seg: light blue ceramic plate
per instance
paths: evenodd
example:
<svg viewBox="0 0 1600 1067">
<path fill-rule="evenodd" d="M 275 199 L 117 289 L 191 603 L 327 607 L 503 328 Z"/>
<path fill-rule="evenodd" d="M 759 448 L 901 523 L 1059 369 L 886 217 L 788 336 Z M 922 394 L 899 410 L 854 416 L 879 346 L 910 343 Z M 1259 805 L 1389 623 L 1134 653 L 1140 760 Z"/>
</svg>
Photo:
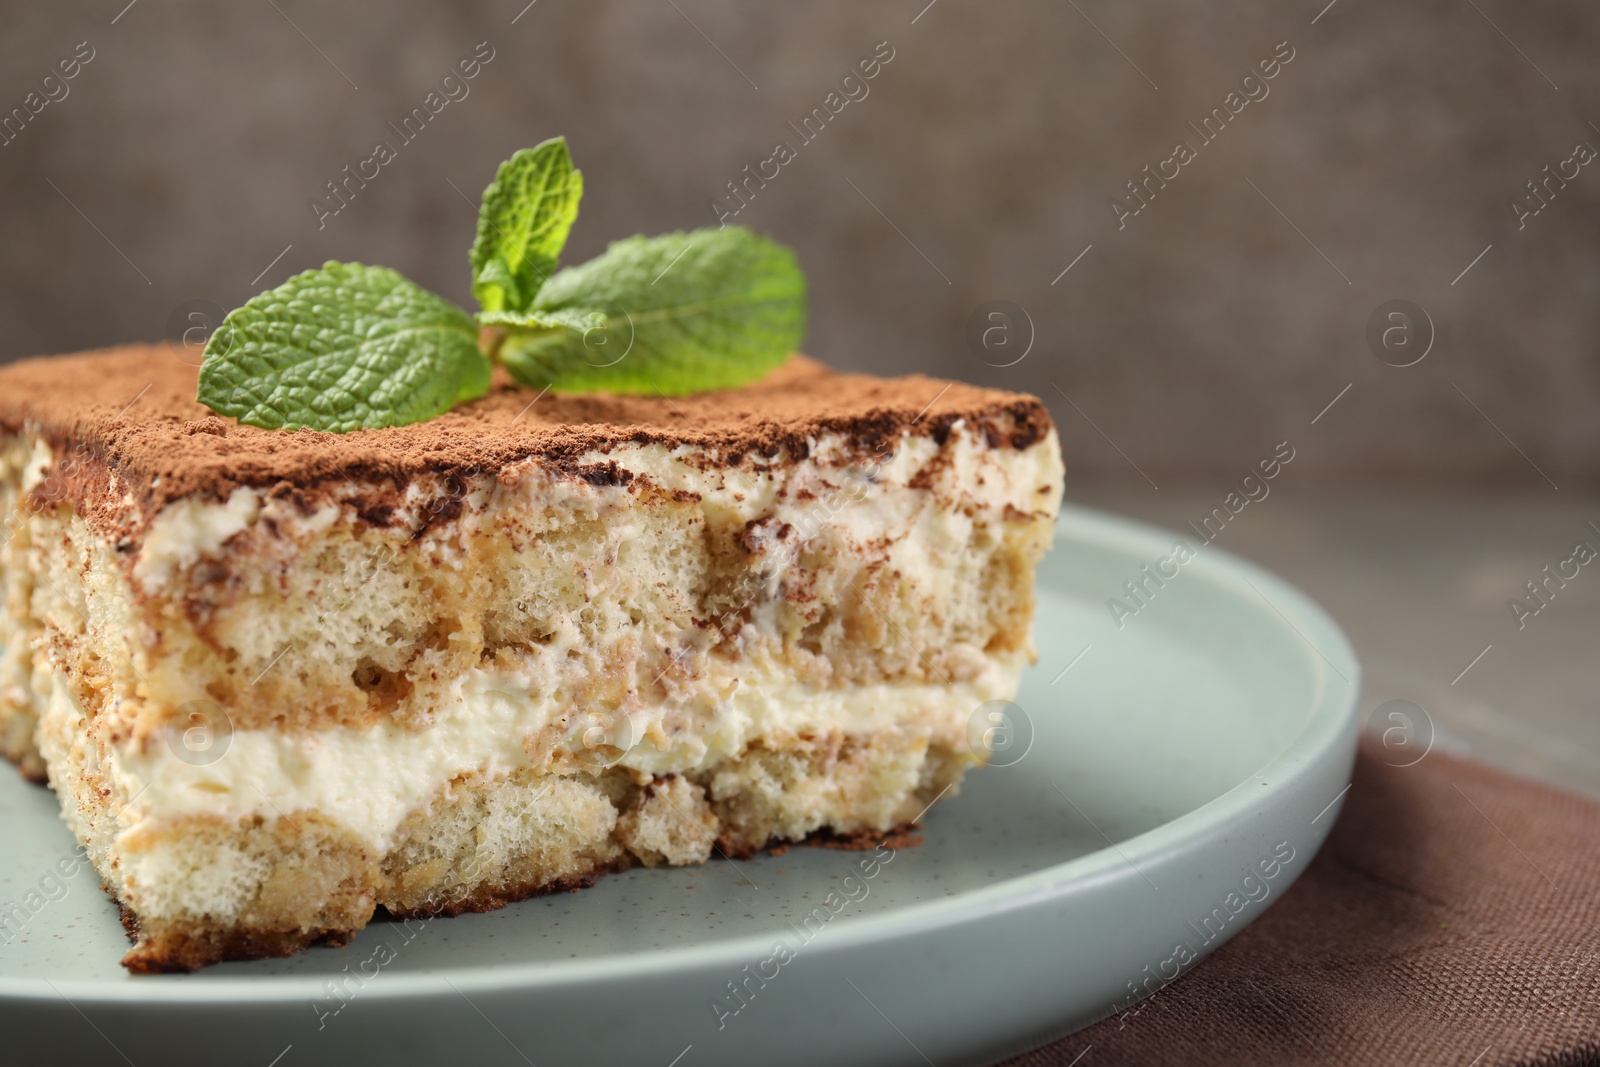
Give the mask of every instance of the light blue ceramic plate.
<svg viewBox="0 0 1600 1067">
<path fill-rule="evenodd" d="M 1356 740 L 1359 669 L 1345 636 L 1311 600 L 1273 576 L 1208 546 L 1183 565 L 1171 558 L 1176 535 L 1090 511 L 1068 509 L 1041 577 L 1036 639 L 1040 655 L 1012 709 L 994 709 L 1001 764 L 972 773 L 962 793 L 928 814 L 923 846 L 863 853 L 810 849 L 693 869 L 631 871 L 581 893 L 539 898 L 491 914 L 368 927 L 345 949 L 317 949 L 290 960 L 222 965 L 193 976 L 131 977 L 117 963 L 126 946 L 114 909 L 86 868 L 63 880 L 51 871 L 73 848 L 50 793 L 0 772 L 0 907 L 0 1043 L 21 1062 L 277 1065 L 379 1063 L 735 1065 L 985 1063 L 1126 1009 L 1257 917 L 1304 871 L 1339 813 Z M 1145 583 L 1137 602 L 1123 585 Z"/>
</svg>

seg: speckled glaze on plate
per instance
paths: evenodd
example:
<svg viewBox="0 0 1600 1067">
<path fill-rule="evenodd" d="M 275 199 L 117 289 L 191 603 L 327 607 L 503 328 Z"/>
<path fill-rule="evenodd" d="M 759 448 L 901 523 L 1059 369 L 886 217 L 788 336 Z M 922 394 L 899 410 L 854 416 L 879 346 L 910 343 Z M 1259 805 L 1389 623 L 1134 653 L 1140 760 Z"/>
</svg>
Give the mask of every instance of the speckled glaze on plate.
<svg viewBox="0 0 1600 1067">
<path fill-rule="evenodd" d="M 1307 866 L 1338 814 L 1357 740 L 1359 668 L 1342 632 L 1313 602 L 1277 578 L 1209 546 L 1183 564 L 1172 558 L 1178 535 L 1071 507 L 1039 576 L 1038 652 L 1015 706 L 974 709 L 974 729 L 997 729 L 998 765 L 971 773 L 961 794 L 930 811 L 923 845 L 853 853 L 812 848 L 689 869 L 632 870 L 578 893 L 538 898 L 490 914 L 370 926 L 343 949 L 319 948 L 290 959 L 218 966 L 191 976 L 131 977 L 117 963 L 127 946 L 115 910 L 86 865 L 63 878 L 56 866 L 75 854 L 52 794 L 0 767 L 0 1041 L 19 1062 L 302 1065 L 306 1064 L 739 1064 L 984 1064 L 1123 1010 L 1172 979 L 1271 905 Z M 1138 602 L 1123 589 L 1128 580 L 1145 583 Z"/>
</svg>

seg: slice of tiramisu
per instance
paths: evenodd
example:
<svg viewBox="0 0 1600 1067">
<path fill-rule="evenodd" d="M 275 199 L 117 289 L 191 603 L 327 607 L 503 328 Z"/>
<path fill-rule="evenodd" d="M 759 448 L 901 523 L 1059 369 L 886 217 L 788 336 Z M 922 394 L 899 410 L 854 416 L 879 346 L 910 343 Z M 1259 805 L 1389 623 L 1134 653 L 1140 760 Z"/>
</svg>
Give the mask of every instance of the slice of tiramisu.
<svg viewBox="0 0 1600 1067">
<path fill-rule="evenodd" d="M 799 356 L 744 388 L 681 397 L 537 394 L 496 372 L 488 394 L 423 423 L 343 433 L 260 429 L 217 416 L 195 401 L 196 370 L 165 346 L 135 346 L 0 368 L 0 493 L 4 493 L 4 657 L 0 664 L 0 742 L 28 774 L 49 776 L 68 822 L 119 903 L 136 942 L 124 962 L 135 971 L 191 969 L 217 960 L 287 954 L 317 941 L 341 942 L 381 906 L 398 915 L 483 910 L 632 864 L 690 864 L 818 835 L 880 835 L 909 823 L 985 755 L 986 733 L 968 724 L 984 702 L 1011 697 L 1030 652 L 1033 569 L 1050 541 L 1064 472 L 1050 417 L 1036 398 L 918 377 L 889 380 L 833 372 Z"/>
</svg>

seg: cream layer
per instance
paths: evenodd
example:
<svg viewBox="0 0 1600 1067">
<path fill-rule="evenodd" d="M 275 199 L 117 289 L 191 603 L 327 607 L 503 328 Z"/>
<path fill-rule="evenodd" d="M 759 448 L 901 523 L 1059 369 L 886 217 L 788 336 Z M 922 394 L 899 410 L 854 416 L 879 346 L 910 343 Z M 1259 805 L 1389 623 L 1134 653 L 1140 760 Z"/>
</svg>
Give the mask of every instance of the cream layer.
<svg viewBox="0 0 1600 1067">
<path fill-rule="evenodd" d="M 450 783 L 466 779 L 497 779 L 523 768 L 567 771 L 619 767 L 645 775 L 701 771 L 738 756 L 753 741 L 778 750 L 800 738 L 904 730 L 963 745 L 972 713 L 987 701 L 1013 697 L 1018 668 L 994 663 L 968 682 L 950 685 L 882 684 L 818 690 L 784 679 L 723 677 L 730 691 L 693 731 L 663 732 L 664 708 L 648 708 L 623 715 L 575 714 L 565 701 L 530 695 L 527 679 L 476 670 L 458 681 L 458 695 L 426 730 L 414 731 L 387 722 L 369 728 L 290 733 L 260 729 L 229 731 L 222 723 L 199 723 L 169 732 L 162 743 L 128 746 L 108 744 L 89 725 L 63 678 L 55 675 L 40 734 L 47 738 L 85 737 L 82 758 L 98 768 L 115 793 L 120 832 L 142 834 L 172 820 L 201 815 L 229 821 L 255 815 L 269 818 L 316 812 L 354 833 L 381 854 L 387 851 L 402 820 L 445 794 Z M 983 733 L 972 733 L 975 761 L 982 756 Z M 555 745 L 533 745 L 554 724 Z"/>
</svg>

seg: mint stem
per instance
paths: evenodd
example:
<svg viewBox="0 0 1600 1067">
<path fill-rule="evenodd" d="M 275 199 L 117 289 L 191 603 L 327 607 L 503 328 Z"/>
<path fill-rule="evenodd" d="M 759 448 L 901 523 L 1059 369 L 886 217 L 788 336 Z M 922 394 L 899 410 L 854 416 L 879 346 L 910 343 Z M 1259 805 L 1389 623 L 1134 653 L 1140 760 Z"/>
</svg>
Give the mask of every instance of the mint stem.
<svg viewBox="0 0 1600 1067">
<path fill-rule="evenodd" d="M 493 326 L 481 328 L 479 338 L 479 347 L 484 356 L 492 363 L 498 362 L 498 354 L 507 336 L 507 332 L 504 328 Z"/>
</svg>

